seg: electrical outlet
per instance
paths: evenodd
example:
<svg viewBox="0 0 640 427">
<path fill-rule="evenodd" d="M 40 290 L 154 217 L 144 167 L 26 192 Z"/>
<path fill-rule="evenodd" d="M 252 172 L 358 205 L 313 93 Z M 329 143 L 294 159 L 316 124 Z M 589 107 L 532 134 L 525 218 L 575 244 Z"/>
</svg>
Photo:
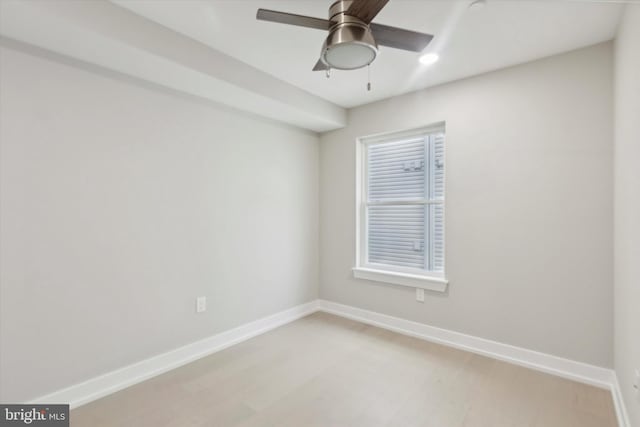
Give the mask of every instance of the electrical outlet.
<svg viewBox="0 0 640 427">
<path fill-rule="evenodd" d="M 196 312 L 198 313 L 205 312 L 206 310 L 206 297 L 202 296 L 203 297 L 197 297 L 196 300 Z"/>
<path fill-rule="evenodd" d="M 425 298 L 425 293 L 424 289 L 420 288 L 416 288 L 416 300 L 419 302 L 424 302 Z"/>
</svg>

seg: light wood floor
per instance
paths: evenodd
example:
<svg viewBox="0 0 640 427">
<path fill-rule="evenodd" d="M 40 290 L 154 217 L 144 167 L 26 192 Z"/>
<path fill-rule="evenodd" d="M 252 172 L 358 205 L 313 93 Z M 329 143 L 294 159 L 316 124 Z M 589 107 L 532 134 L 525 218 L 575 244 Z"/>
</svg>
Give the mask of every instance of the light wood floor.
<svg viewBox="0 0 640 427">
<path fill-rule="evenodd" d="M 474 426 L 601 427 L 616 426 L 611 394 L 606 391 L 473 354 L 430 343 L 323 313 L 317 313 L 185 366 L 71 411 L 71 427 L 90 426 L 178 426 L 298 427 L 321 426 L 398 426 L 469 427 Z"/>
</svg>

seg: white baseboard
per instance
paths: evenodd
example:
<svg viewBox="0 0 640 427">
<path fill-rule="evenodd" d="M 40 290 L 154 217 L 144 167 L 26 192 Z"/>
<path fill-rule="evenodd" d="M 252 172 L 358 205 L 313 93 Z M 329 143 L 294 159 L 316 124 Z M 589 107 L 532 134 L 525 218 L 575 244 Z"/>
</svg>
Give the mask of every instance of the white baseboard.
<svg viewBox="0 0 640 427">
<path fill-rule="evenodd" d="M 322 311 L 414 337 L 475 353 L 576 381 L 611 390 L 620 427 L 630 427 L 616 375 L 612 370 L 522 348 L 419 323 L 325 300 L 315 300 L 249 323 L 233 329 L 144 360 L 33 400 L 29 403 L 69 403 L 72 409 L 191 362 L 256 336 L 317 311 Z"/>
<path fill-rule="evenodd" d="M 83 382 L 35 399 L 31 403 L 58 403 L 69 404 L 72 409 L 181 366 L 251 338 L 317 311 L 319 304 L 317 300 L 297 306 L 187 345 L 141 361 Z"/>
<path fill-rule="evenodd" d="M 583 363 L 535 351 L 435 327 L 420 323 L 378 313 L 321 299 L 320 304 L 320 310 L 329 313 L 348 318 L 403 334 L 475 353 L 576 381 L 603 388 L 611 389 L 613 370 Z"/>
<path fill-rule="evenodd" d="M 631 427 L 630 421 L 628 415 L 624 401 L 621 389 L 618 381 L 617 374 L 614 372 L 612 376 L 612 386 L 611 388 L 614 405 L 619 427 Z"/>
</svg>

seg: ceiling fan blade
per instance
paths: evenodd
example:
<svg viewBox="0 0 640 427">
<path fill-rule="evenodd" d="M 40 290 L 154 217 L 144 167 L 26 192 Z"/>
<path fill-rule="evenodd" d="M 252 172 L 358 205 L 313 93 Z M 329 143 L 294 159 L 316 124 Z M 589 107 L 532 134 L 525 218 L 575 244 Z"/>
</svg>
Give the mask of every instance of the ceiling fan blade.
<svg viewBox="0 0 640 427">
<path fill-rule="evenodd" d="M 369 25 L 376 42 L 380 45 L 405 50 L 417 52 L 421 52 L 429 43 L 433 37 L 432 35 L 394 27 L 373 23 Z"/>
<path fill-rule="evenodd" d="M 388 2 L 390 0 L 354 0 L 345 14 L 356 17 L 368 24 L 369 24 Z"/>
<path fill-rule="evenodd" d="M 263 9 L 258 9 L 256 17 L 259 20 L 274 22 L 305 27 L 323 30 L 329 30 L 329 20 L 305 16 Z"/>
<path fill-rule="evenodd" d="M 314 67 L 313 66 L 313 71 L 320 71 L 328 69 L 328 68 L 324 62 L 321 61 L 323 60 L 318 60 Z"/>
</svg>

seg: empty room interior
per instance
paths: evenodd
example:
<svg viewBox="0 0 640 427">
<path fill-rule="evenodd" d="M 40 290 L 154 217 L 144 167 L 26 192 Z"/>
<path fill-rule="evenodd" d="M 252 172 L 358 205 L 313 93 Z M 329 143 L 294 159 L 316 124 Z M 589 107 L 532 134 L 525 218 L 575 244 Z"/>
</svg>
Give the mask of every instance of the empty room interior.
<svg viewBox="0 0 640 427">
<path fill-rule="evenodd" d="M 0 0 L 0 426 L 438 427 L 640 427 L 640 1 L 549 0 L 65 0 Z"/>
</svg>

